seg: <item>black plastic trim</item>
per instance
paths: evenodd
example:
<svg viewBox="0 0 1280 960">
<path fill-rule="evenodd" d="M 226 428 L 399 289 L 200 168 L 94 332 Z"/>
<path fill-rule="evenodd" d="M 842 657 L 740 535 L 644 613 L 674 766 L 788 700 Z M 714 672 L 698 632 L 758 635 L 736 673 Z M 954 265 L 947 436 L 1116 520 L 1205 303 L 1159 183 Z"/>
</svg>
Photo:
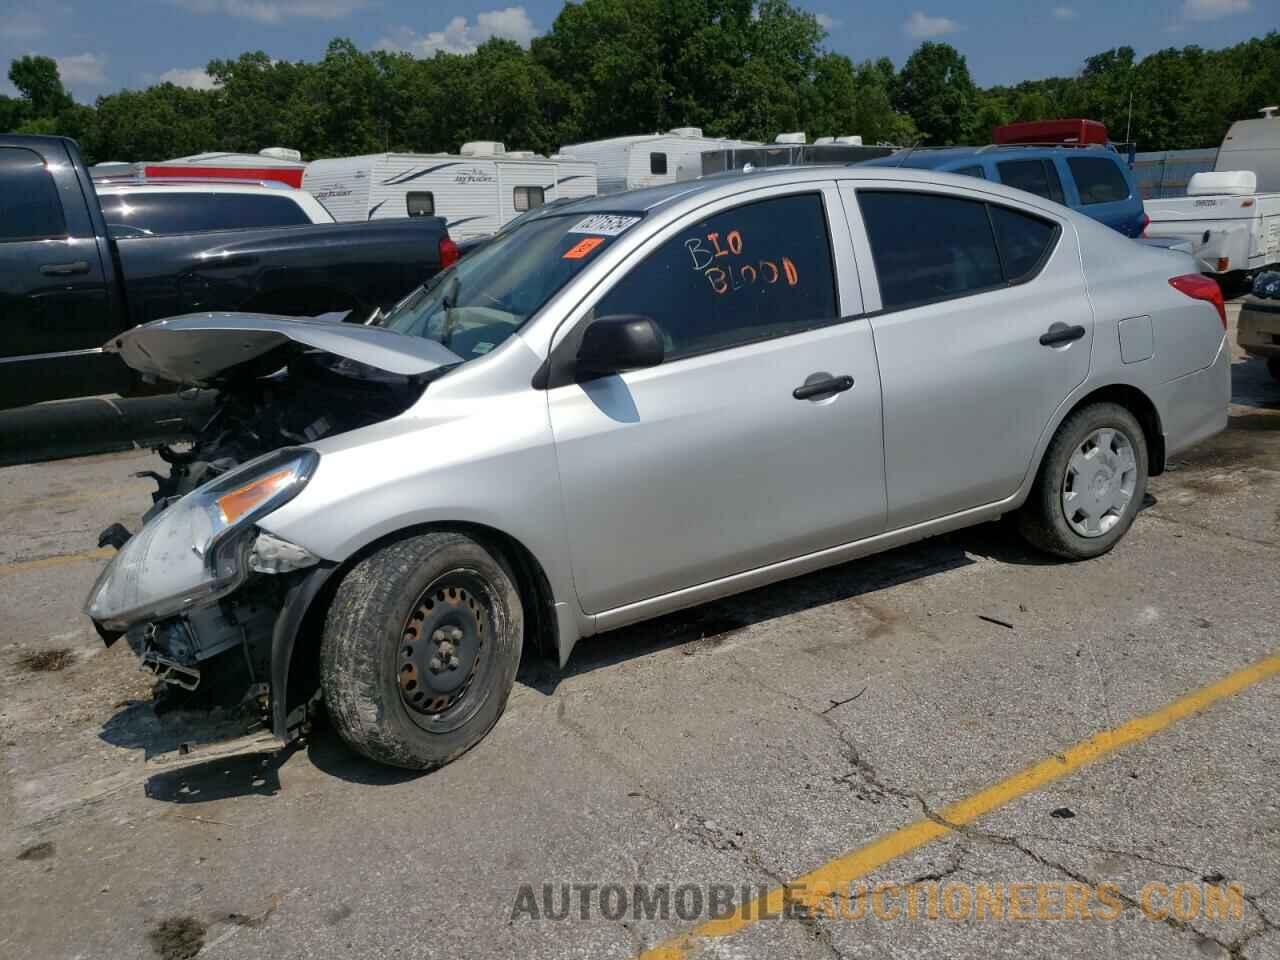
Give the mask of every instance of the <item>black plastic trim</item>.
<svg viewBox="0 0 1280 960">
<path fill-rule="evenodd" d="M 288 740 L 287 717 L 288 680 L 292 655 L 301 625 L 314 599 L 338 567 L 336 563 L 323 561 L 289 587 L 284 603 L 274 625 L 272 640 L 270 672 L 270 685 L 272 732 L 278 738 Z"/>
</svg>

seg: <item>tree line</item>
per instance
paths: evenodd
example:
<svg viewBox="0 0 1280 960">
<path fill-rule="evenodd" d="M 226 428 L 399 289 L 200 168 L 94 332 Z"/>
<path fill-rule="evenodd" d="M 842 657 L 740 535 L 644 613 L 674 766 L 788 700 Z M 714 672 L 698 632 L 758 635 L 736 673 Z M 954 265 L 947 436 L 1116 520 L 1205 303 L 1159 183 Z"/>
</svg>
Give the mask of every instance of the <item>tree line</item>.
<svg viewBox="0 0 1280 960">
<path fill-rule="evenodd" d="M 29 55 L 11 61 L 9 76 L 20 96 L 0 96 L 0 131 L 63 134 L 78 139 L 89 162 L 169 158 L 209 150 L 255 152 L 265 146 L 295 146 L 307 159 L 386 151 L 454 151 L 467 140 L 500 140 L 509 147 L 549 152 L 566 143 L 687 126 L 700 126 L 706 134 L 768 141 L 782 131 L 803 130 L 810 136 L 861 134 L 867 143 L 940 145 L 988 142 L 991 127 L 1012 121 L 1076 116 L 1102 120 L 1116 141 L 1130 138 L 1141 151 L 1216 146 L 1230 124 L 1280 100 L 1280 31 L 1212 52 L 1196 46 L 1165 49 L 1141 59 L 1127 46 L 1089 56 L 1079 74 L 982 89 L 974 84 L 965 57 L 947 43 L 924 42 L 898 70 L 888 58 L 858 62 L 823 48 L 825 32 L 815 17 L 783 0 L 583 0 L 566 4 L 548 31 L 525 48 L 509 40 L 491 39 L 470 53 L 417 58 L 405 52 L 361 51 L 348 39 L 334 39 L 319 62 L 275 61 L 261 51 L 209 62 L 210 91 L 164 84 L 100 96 L 92 106 L 76 103 L 63 87 L 54 60 Z"/>
</svg>

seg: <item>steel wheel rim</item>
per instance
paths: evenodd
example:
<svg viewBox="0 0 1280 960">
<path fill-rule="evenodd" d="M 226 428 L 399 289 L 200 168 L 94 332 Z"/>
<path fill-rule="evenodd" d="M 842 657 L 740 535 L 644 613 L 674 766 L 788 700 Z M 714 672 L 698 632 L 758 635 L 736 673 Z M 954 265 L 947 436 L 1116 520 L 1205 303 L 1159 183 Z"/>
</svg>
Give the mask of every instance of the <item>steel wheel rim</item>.
<svg viewBox="0 0 1280 960">
<path fill-rule="evenodd" d="M 1102 427 L 1092 431 L 1071 453 L 1062 482 L 1061 501 L 1067 523 L 1076 534 L 1091 539 L 1106 535 L 1120 522 L 1133 499 L 1137 483 L 1137 460 L 1132 442 L 1124 432 L 1116 428 Z"/>
<path fill-rule="evenodd" d="M 414 723 L 432 732 L 444 733 L 465 723 L 484 700 L 483 687 L 495 627 L 493 606 L 488 582 L 471 570 L 452 570 L 436 578 L 423 591 L 409 613 L 401 633 L 397 658 L 397 682 L 402 705 Z M 482 694 L 478 697 L 467 697 L 473 689 Z"/>
</svg>

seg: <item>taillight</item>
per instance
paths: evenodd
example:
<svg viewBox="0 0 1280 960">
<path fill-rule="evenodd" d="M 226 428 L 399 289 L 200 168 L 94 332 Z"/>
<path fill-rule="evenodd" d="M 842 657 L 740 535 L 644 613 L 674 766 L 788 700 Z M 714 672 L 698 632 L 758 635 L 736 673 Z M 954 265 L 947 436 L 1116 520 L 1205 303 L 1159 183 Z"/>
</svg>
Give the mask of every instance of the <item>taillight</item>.
<svg viewBox="0 0 1280 960">
<path fill-rule="evenodd" d="M 1169 280 L 1170 285 L 1192 299 L 1201 300 L 1211 303 L 1217 311 L 1224 330 L 1228 327 L 1224 300 L 1220 286 L 1215 280 L 1200 274 L 1191 274 L 1174 277 Z"/>
<path fill-rule="evenodd" d="M 450 238 L 446 236 L 439 241 L 438 248 L 439 257 L 442 269 L 448 268 L 459 260 L 459 251 L 455 242 Z"/>
</svg>

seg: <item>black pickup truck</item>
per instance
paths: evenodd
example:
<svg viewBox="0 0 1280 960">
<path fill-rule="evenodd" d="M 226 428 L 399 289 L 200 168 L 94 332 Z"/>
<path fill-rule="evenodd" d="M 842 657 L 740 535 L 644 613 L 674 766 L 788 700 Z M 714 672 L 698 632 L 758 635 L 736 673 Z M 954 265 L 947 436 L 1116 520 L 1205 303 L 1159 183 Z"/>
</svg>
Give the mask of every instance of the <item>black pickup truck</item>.
<svg viewBox="0 0 1280 960">
<path fill-rule="evenodd" d="M 207 311 L 249 311 L 296 316 L 346 311 L 360 320 L 375 308 L 386 309 L 458 256 L 442 218 L 428 217 L 374 222 L 251 228 L 158 236 L 111 237 L 93 183 L 74 141 L 59 137 L 0 135 L 0 409 L 51 399 L 134 391 L 135 375 L 115 356 L 100 349 L 115 335 L 135 325 L 170 316 Z"/>
</svg>

